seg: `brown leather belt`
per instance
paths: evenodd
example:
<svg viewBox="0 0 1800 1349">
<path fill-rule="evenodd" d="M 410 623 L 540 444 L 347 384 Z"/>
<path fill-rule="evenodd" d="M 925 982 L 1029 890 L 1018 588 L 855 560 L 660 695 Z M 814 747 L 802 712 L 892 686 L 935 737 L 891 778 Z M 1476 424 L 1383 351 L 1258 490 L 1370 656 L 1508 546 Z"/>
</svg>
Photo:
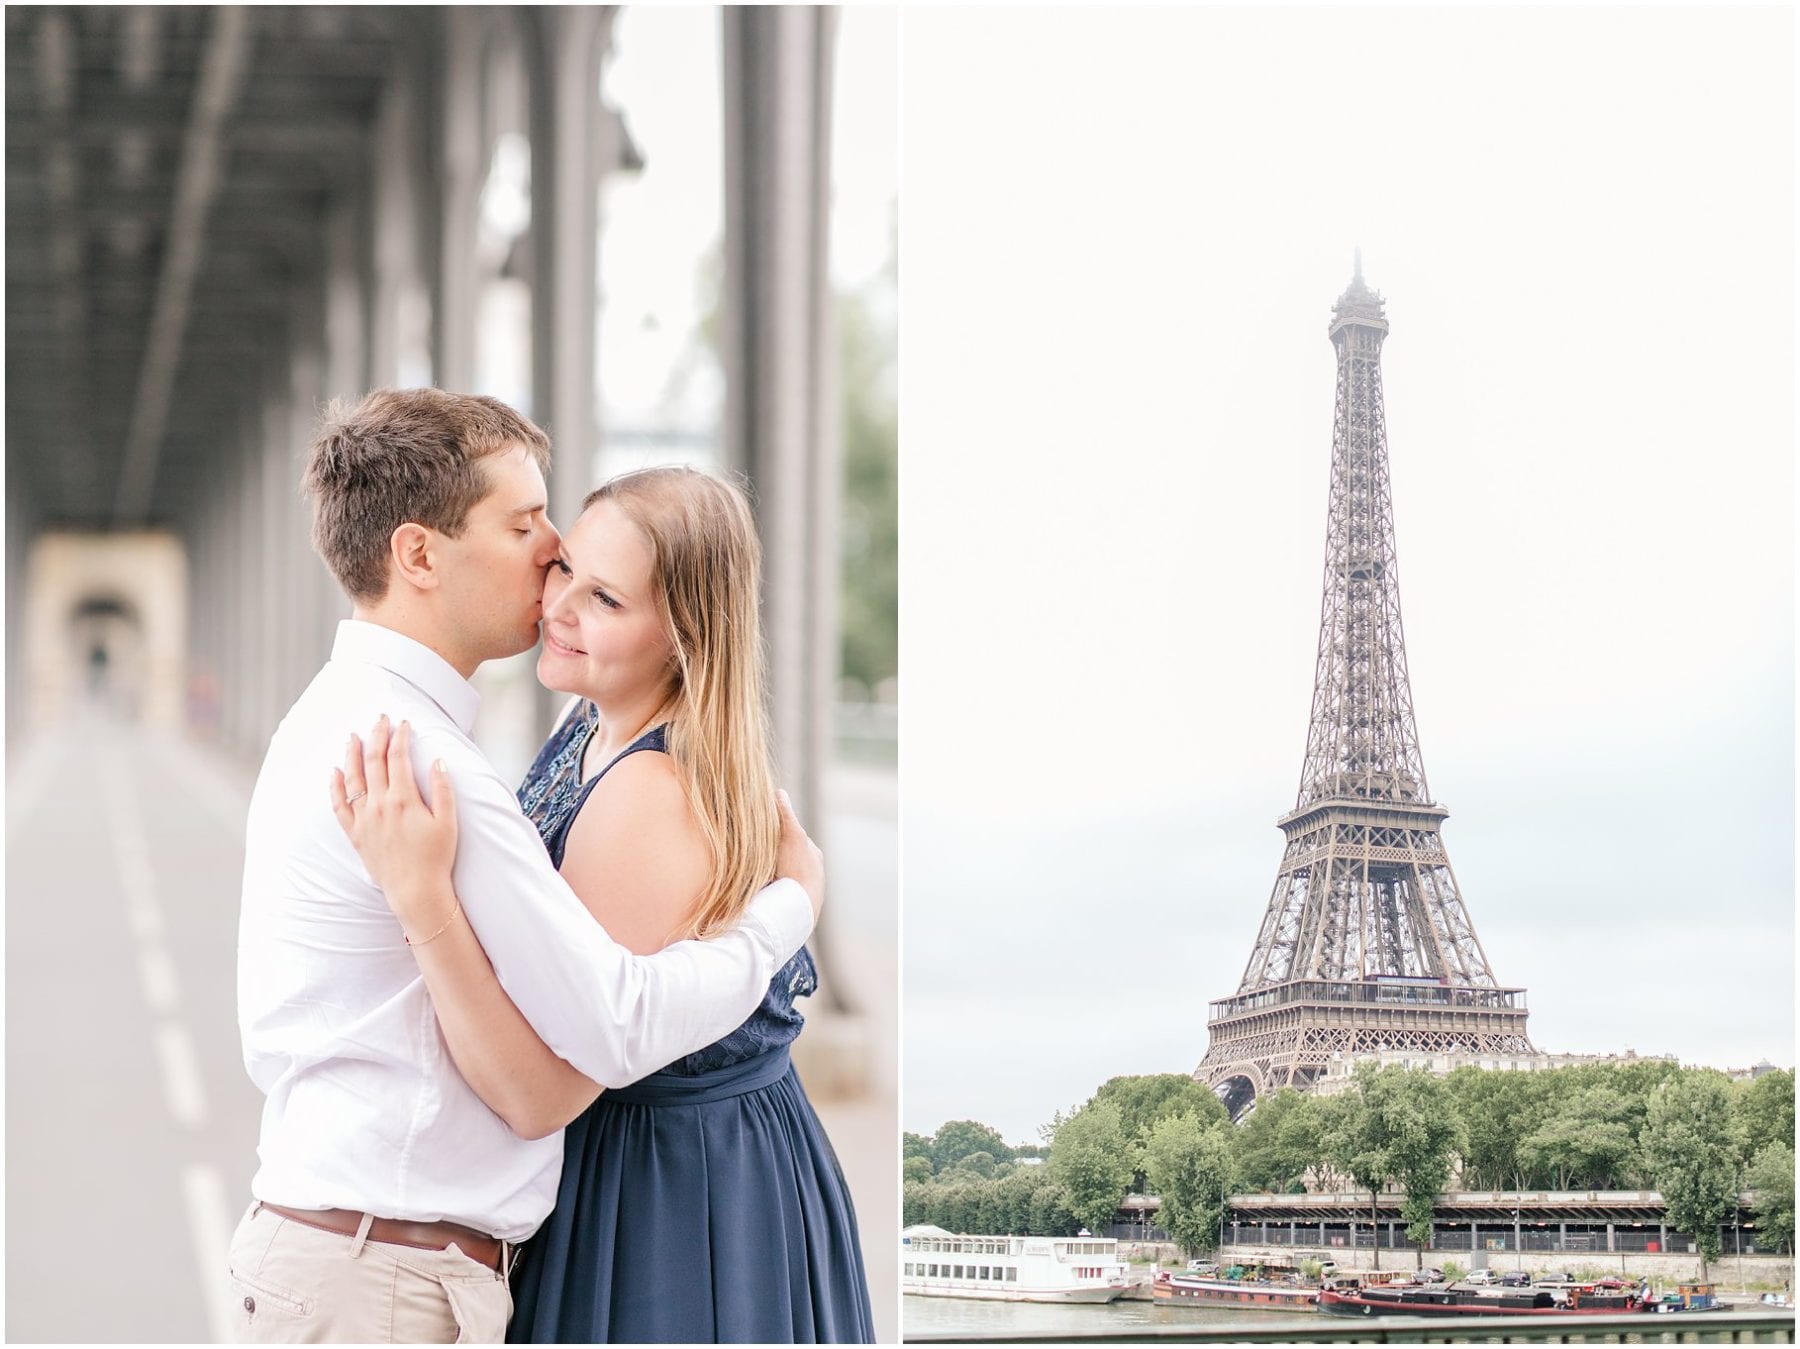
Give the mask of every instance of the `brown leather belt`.
<svg viewBox="0 0 1800 1349">
<path fill-rule="evenodd" d="M 453 1244 L 465 1255 L 496 1271 L 502 1270 L 505 1251 L 504 1243 L 474 1229 L 447 1221 L 423 1222 L 377 1218 L 371 1219 L 367 1240 L 419 1249 L 444 1250 Z M 258 1206 L 294 1222 L 337 1234 L 355 1237 L 366 1215 L 358 1211 L 337 1209 L 317 1210 L 298 1210 L 263 1201 Z"/>
</svg>

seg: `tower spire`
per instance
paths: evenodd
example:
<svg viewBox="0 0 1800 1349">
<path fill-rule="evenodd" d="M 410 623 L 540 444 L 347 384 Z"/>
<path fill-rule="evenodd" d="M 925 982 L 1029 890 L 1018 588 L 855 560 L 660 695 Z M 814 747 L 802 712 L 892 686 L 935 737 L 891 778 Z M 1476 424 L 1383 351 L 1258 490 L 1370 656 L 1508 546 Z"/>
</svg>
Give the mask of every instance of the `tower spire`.
<svg viewBox="0 0 1800 1349">
<path fill-rule="evenodd" d="M 1256 942 L 1236 996 L 1212 1003 L 1210 1050 L 1194 1074 L 1219 1090 L 1235 1119 L 1267 1090 L 1312 1086 L 1330 1060 L 1392 1048 L 1438 1054 L 1530 1053 L 1523 990 L 1499 987 L 1470 921 L 1438 829 L 1449 813 L 1431 800 L 1419 746 L 1402 627 L 1380 357 L 1388 326 L 1383 298 L 1364 282 L 1359 248 L 1352 282 L 1335 304 L 1329 333 L 1338 357 L 1321 619 L 1307 744 L 1294 809 L 1277 821 L 1288 841 Z"/>
</svg>

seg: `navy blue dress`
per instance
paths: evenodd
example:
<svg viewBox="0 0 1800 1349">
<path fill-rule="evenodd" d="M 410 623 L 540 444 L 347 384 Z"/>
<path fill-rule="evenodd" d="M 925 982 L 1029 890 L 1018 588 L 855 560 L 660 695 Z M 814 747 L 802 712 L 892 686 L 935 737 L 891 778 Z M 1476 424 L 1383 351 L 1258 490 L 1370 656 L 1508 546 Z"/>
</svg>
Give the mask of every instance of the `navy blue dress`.
<svg viewBox="0 0 1800 1349">
<path fill-rule="evenodd" d="M 540 1231 L 522 1249 L 511 1280 L 515 1311 L 506 1336 L 511 1343 L 871 1342 L 872 1319 L 854 1212 L 840 1166 L 789 1061 L 789 1045 L 804 1023 L 793 999 L 814 992 L 818 975 L 804 947 L 778 971 L 758 1009 L 732 1034 L 628 1087 L 606 1091 L 566 1129 L 564 1161 L 556 1205 Z M 518 796 L 560 868 L 568 830 L 594 784 L 620 759 L 638 751 L 666 751 L 665 727 L 648 732 L 584 784 L 579 767 L 593 727 L 579 711 L 552 734 L 529 771 Z"/>
</svg>

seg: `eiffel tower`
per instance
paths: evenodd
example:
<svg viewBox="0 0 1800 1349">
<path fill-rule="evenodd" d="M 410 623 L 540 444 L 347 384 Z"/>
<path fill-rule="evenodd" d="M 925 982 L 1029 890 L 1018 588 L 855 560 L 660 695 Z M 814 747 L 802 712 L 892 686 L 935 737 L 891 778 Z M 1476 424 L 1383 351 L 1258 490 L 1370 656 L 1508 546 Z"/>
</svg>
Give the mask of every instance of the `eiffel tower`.
<svg viewBox="0 0 1800 1349">
<path fill-rule="evenodd" d="M 1439 833 L 1447 812 L 1428 792 L 1413 710 L 1402 629 L 1380 363 L 1387 326 L 1383 298 L 1365 284 L 1358 251 L 1354 279 L 1335 305 L 1329 333 L 1338 357 L 1322 608 L 1309 733 L 1295 808 L 1277 821 L 1287 839 L 1268 907 L 1236 995 L 1211 1003 L 1208 1052 L 1193 1075 L 1214 1088 L 1237 1120 L 1262 1096 L 1283 1086 L 1310 1089 L 1331 1060 L 1391 1050 L 1464 1055 L 1530 1054 L 1524 990 L 1499 986 L 1472 925 Z"/>
</svg>

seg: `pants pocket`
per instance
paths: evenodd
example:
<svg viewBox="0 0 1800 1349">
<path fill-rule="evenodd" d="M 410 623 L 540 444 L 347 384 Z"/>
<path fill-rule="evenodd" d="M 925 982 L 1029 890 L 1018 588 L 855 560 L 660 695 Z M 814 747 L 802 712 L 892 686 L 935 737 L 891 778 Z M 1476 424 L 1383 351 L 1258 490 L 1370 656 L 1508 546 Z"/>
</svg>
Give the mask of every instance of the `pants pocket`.
<svg viewBox="0 0 1800 1349">
<path fill-rule="evenodd" d="M 229 1283 L 233 1300 L 233 1322 L 241 1341 L 250 1343 L 273 1342 L 293 1342 L 304 1339 L 313 1311 L 312 1301 L 291 1290 L 270 1284 L 265 1280 L 246 1277 L 234 1269 L 230 1273 Z"/>
<path fill-rule="evenodd" d="M 512 1310 L 510 1294 L 506 1282 L 491 1277 L 479 1280 L 445 1279 L 442 1284 L 458 1328 L 456 1343 L 498 1344 L 504 1342 L 506 1326 Z"/>
</svg>

